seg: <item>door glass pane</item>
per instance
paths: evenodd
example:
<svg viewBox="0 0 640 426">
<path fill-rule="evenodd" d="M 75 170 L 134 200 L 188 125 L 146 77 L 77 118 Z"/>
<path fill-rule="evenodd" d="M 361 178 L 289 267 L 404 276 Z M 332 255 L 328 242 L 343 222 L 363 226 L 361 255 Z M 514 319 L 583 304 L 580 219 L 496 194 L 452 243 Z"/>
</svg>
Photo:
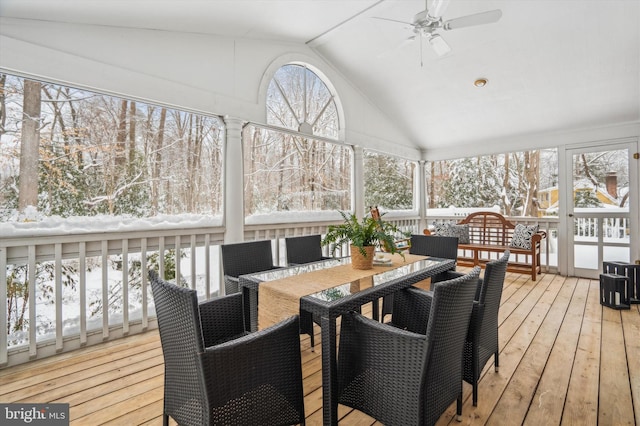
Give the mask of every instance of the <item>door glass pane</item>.
<svg viewBox="0 0 640 426">
<path fill-rule="evenodd" d="M 575 212 L 587 212 L 591 209 L 598 209 L 599 212 L 610 211 L 618 212 L 623 211 L 628 212 L 628 192 L 629 188 L 628 155 L 628 150 L 592 152 L 573 155 L 573 196 Z"/>
<path fill-rule="evenodd" d="M 575 268 L 599 269 L 602 260 L 624 260 L 629 258 L 629 238 L 630 234 L 628 217 L 629 209 L 629 189 L 628 150 L 619 150 L 587 152 L 573 155 L 573 209 L 575 214 L 574 225 L 574 264 Z M 598 246 L 603 246 L 603 259 L 598 258 Z"/>
</svg>

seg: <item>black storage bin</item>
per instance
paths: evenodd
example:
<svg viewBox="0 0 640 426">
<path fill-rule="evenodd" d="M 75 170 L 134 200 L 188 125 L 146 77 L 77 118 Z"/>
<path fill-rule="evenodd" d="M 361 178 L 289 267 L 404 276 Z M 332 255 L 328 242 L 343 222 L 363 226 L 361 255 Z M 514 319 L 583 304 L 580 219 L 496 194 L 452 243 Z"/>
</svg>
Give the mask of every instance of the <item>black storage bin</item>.
<svg viewBox="0 0 640 426">
<path fill-rule="evenodd" d="M 629 278 L 625 276 L 614 274 L 600 274 L 600 301 L 601 305 L 616 309 L 630 309 L 629 296 Z"/>
<path fill-rule="evenodd" d="M 603 273 L 614 274 L 627 277 L 629 281 L 628 283 L 629 303 L 632 304 L 636 304 L 640 303 L 640 264 L 632 264 L 624 262 L 614 261 L 605 261 L 603 264 Z"/>
</svg>

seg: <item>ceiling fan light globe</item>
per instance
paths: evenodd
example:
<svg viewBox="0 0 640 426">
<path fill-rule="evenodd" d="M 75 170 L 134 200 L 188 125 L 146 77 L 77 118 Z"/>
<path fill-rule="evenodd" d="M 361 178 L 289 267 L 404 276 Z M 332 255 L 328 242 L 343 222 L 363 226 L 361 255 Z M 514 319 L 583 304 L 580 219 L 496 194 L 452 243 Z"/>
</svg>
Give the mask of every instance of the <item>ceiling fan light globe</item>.
<svg viewBox="0 0 640 426">
<path fill-rule="evenodd" d="M 438 56 L 442 56 L 450 52 L 451 50 L 450 46 L 447 44 L 441 36 L 436 34 L 436 35 L 431 36 L 428 40 L 429 43 Z"/>
</svg>

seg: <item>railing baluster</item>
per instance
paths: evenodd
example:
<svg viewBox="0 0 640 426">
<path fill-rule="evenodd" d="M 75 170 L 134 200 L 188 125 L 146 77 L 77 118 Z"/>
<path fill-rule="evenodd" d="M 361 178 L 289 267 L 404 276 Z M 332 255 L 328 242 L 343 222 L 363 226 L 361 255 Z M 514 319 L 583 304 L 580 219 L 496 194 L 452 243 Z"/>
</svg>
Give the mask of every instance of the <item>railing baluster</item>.
<svg viewBox="0 0 640 426">
<path fill-rule="evenodd" d="M 79 242 L 79 270 L 80 302 L 80 344 L 84 346 L 87 342 L 87 329 L 86 296 L 86 242 Z"/>
<path fill-rule="evenodd" d="M 36 301 L 37 297 L 36 290 L 36 245 L 28 245 L 28 276 L 29 302 L 29 356 L 33 358 L 37 356 L 37 347 L 36 332 L 37 328 L 36 317 Z"/>
<path fill-rule="evenodd" d="M 196 277 L 197 279 L 196 272 L 196 235 L 192 234 L 190 238 L 190 252 L 191 282 L 191 288 L 196 290 Z"/>
<path fill-rule="evenodd" d="M 174 242 L 175 268 L 176 282 L 179 286 L 181 284 L 180 280 L 181 274 L 181 236 L 177 234 L 174 238 Z"/>
<path fill-rule="evenodd" d="M 109 335 L 109 326 L 108 305 L 109 301 L 108 292 L 109 283 L 108 276 L 108 240 L 102 240 L 101 243 L 102 271 L 102 306 L 103 340 L 108 339 Z"/>
<path fill-rule="evenodd" d="M 211 241 L 209 233 L 205 234 L 204 247 L 204 252 L 205 260 L 204 258 L 205 270 L 205 291 L 206 299 L 211 299 L 211 272 L 210 265 L 211 267 L 210 256 L 211 253 L 210 248 L 210 241 Z"/>
<path fill-rule="evenodd" d="M 7 249 L 0 247 L 0 327 L 0 365 L 5 365 L 8 361 L 8 307 L 7 300 L 8 296 L 7 279 L 6 270 L 7 272 Z"/>
<path fill-rule="evenodd" d="M 55 267 L 54 265 L 55 301 L 55 314 L 56 320 L 55 324 L 56 344 L 56 351 L 62 351 L 63 347 L 63 330 L 62 307 L 62 243 L 56 243 L 54 249 Z"/>
<path fill-rule="evenodd" d="M 141 238 L 141 277 L 142 299 L 142 327 L 145 331 L 148 327 L 148 298 L 147 294 L 148 292 L 147 288 L 148 280 L 147 250 L 147 249 L 147 238 Z"/>
<path fill-rule="evenodd" d="M 163 236 L 159 237 L 158 257 L 159 271 L 159 276 L 163 278 L 165 277 L 165 238 L 166 237 Z"/>
<path fill-rule="evenodd" d="M 123 239 L 122 242 L 122 298 L 123 296 L 122 311 L 123 318 L 122 320 L 123 334 L 128 336 L 129 332 L 129 272 L 128 239 Z"/>
</svg>

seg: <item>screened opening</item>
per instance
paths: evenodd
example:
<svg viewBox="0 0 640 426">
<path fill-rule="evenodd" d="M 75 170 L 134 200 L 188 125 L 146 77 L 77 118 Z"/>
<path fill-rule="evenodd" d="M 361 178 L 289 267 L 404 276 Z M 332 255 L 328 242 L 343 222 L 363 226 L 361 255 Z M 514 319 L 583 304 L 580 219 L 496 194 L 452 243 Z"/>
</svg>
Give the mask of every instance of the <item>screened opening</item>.
<svg viewBox="0 0 640 426">
<path fill-rule="evenodd" d="M 315 140 L 282 132 L 247 126 L 243 134 L 245 153 L 245 215 L 264 214 L 274 212 L 297 211 L 349 210 L 351 205 L 351 184 L 352 152 L 350 148 L 343 145 Z"/>
<path fill-rule="evenodd" d="M 390 156 L 370 151 L 364 151 L 364 194 L 366 206 L 377 206 L 382 210 L 409 210 L 414 209 L 414 179 L 416 171 L 416 162 Z"/>
<path fill-rule="evenodd" d="M 28 206 L 40 216 L 68 216 L 123 215 L 143 218 L 163 214 L 202 214 L 222 216 L 222 161 L 221 150 L 224 133 L 223 123 L 218 117 L 201 115 L 150 104 L 53 84 L 33 81 L 9 75 L 2 75 L 0 104 L 2 123 L 0 132 L 0 221 L 23 220 Z"/>
<path fill-rule="evenodd" d="M 448 210 L 475 208 L 492 209 L 508 216 L 523 216 L 536 217 L 557 215 L 557 199 L 551 197 L 550 192 L 553 187 L 557 190 L 558 176 L 557 149 L 549 149 L 480 156 L 431 162 L 427 164 L 426 183 L 428 206 L 435 213 L 439 211 L 443 214 Z"/>
</svg>

